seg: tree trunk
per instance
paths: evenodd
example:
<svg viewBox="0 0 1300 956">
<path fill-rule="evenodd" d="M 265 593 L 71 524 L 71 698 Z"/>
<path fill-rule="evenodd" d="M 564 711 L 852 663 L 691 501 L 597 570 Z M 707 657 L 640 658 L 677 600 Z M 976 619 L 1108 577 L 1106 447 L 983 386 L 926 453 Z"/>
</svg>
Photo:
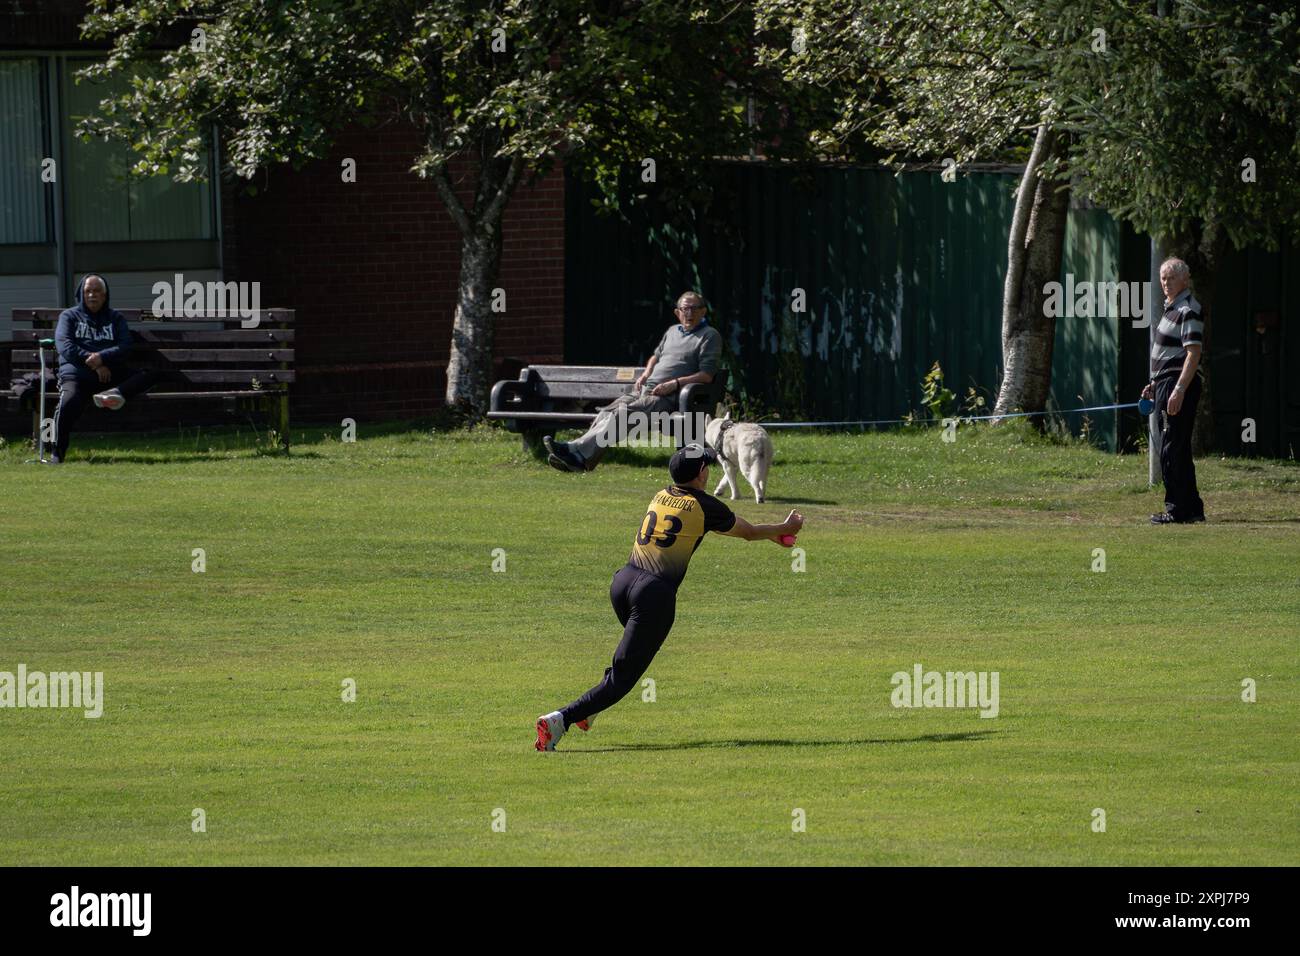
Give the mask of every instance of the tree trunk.
<svg viewBox="0 0 1300 956">
<path fill-rule="evenodd" d="M 1064 155 L 1064 143 L 1060 135 L 1045 123 L 1039 126 L 1036 140 L 1019 189 L 1008 248 L 1008 268 L 1004 292 L 1002 336 L 1004 372 L 994 414 L 1044 410 L 1050 393 L 1055 319 L 1045 311 L 1045 284 L 1059 280 L 1069 196 L 1068 190 L 1039 174 L 1051 161 Z"/>
<path fill-rule="evenodd" d="M 1167 256 L 1180 258 L 1189 265 L 1193 295 L 1201 305 L 1204 328 L 1200 369 L 1203 376 L 1202 389 L 1193 430 L 1193 453 L 1198 456 L 1218 447 L 1211 395 L 1212 322 L 1216 285 L 1216 272 L 1227 248 L 1222 231 L 1214 224 L 1198 223 L 1166 240 Z"/>
<path fill-rule="evenodd" d="M 482 230 L 462 236 L 458 294 L 447 373 L 445 400 L 448 406 L 460 405 L 471 410 L 476 418 L 486 413 L 491 383 L 494 323 L 491 309 L 493 289 L 498 279 L 502 245 L 499 224 L 481 224 Z"/>
<path fill-rule="evenodd" d="M 492 371 L 494 318 L 492 296 L 498 280 L 502 248 L 501 226 L 505 209 L 525 165 L 521 159 L 493 156 L 499 138 L 495 131 L 488 131 L 481 144 L 478 181 L 472 208 L 467 211 L 457 195 L 444 166 L 434 172 L 434 182 L 462 236 L 459 282 L 447 371 L 446 404 L 469 412 L 473 418 L 481 418 L 488 409 Z"/>
</svg>

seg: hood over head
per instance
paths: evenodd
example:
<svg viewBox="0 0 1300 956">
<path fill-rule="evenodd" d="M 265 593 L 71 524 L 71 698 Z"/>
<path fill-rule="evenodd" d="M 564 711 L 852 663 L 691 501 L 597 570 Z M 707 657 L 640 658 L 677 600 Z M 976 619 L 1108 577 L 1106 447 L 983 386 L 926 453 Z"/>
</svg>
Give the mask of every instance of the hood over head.
<svg viewBox="0 0 1300 956">
<path fill-rule="evenodd" d="M 106 278 L 97 273 L 86 273 L 80 280 L 76 288 L 74 311 L 87 317 L 95 316 L 103 318 L 111 314 L 111 292 Z M 83 294 L 86 281 L 92 277 L 97 278 L 103 283 L 105 291 L 104 302 L 98 312 L 91 312 L 84 303 Z"/>
</svg>

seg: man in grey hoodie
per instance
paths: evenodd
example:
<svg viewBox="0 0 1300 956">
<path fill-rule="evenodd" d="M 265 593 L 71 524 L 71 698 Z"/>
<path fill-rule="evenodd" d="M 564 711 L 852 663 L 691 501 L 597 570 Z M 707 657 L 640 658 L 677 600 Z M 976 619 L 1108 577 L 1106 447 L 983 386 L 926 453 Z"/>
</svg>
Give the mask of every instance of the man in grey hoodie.
<svg viewBox="0 0 1300 956">
<path fill-rule="evenodd" d="M 55 416 L 55 445 L 53 460 L 57 464 L 64 460 L 73 426 L 91 400 L 99 407 L 117 410 L 130 398 L 151 388 L 162 376 L 155 370 L 133 370 L 124 362 L 131 348 L 131 336 L 125 317 L 110 307 L 108 283 L 101 275 L 87 274 L 77 286 L 75 306 L 60 313 L 55 335 L 56 347 L 61 359 L 59 370 L 60 401 Z"/>
</svg>

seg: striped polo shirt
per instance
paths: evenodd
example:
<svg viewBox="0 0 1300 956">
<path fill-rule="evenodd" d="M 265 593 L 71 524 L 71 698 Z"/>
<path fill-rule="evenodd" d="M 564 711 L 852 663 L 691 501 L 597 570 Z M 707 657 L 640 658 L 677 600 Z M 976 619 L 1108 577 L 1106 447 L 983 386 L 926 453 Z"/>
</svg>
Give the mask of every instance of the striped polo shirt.
<svg viewBox="0 0 1300 956">
<path fill-rule="evenodd" d="M 1203 326 L 1201 305 L 1191 294 L 1189 289 L 1185 289 L 1171 302 L 1167 303 L 1155 334 L 1150 356 L 1151 378 L 1156 382 L 1172 377 L 1177 378 L 1180 374 L 1187 354 L 1186 347 L 1190 345 L 1201 345 L 1203 338 Z M 1199 365 L 1196 374 L 1202 374 Z"/>
</svg>

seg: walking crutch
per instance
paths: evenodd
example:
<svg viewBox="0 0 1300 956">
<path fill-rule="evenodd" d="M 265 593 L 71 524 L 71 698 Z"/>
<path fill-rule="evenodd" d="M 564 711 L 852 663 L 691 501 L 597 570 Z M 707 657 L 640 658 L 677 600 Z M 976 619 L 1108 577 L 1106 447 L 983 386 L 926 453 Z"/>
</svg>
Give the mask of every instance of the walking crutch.
<svg viewBox="0 0 1300 956">
<path fill-rule="evenodd" d="M 45 459 L 44 452 L 45 396 L 46 391 L 45 372 L 45 347 L 54 345 L 54 340 L 50 338 L 38 339 L 38 353 L 40 366 L 39 389 L 39 407 L 37 431 L 37 443 L 38 457 L 34 459 L 28 459 L 25 463 L 35 463 L 52 464 L 52 461 Z"/>
</svg>

